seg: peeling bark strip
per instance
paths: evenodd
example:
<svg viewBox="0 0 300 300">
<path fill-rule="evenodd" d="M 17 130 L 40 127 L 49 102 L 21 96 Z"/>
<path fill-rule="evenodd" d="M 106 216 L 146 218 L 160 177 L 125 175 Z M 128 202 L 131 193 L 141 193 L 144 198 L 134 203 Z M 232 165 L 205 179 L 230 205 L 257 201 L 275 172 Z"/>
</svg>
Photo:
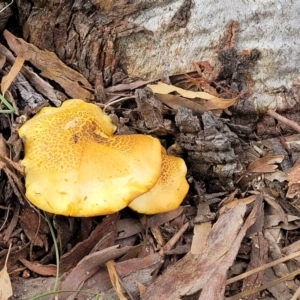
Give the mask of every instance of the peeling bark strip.
<svg viewBox="0 0 300 300">
<path fill-rule="evenodd" d="M 55 91 L 53 87 L 46 81 L 34 72 L 29 68 L 25 66 L 23 66 L 21 70 L 21 74 L 34 86 L 36 90 L 48 99 L 56 106 L 60 106 L 61 104 L 61 100 L 64 100 L 63 96 L 57 91 Z M 3 55 L 10 64 L 13 65 L 15 61 L 15 57 L 14 56 L 7 48 L 0 44 L 0 55 Z M 35 96 L 36 92 L 35 93 L 31 93 L 32 96 L 38 97 L 39 96 Z M 12 85 L 12 89 L 16 88 Z M 28 106 L 31 107 L 29 102 Z M 61 95 L 60 97 L 58 96 Z"/>
<path fill-rule="evenodd" d="M 68 67 L 53 53 L 46 51 L 39 50 L 38 48 L 31 44 L 26 43 L 23 39 L 18 38 L 6 30 L 5 29 L 4 36 L 9 46 L 17 55 L 22 57 L 26 60 L 30 61 L 35 67 L 42 71 L 41 75 L 58 83 L 65 91 L 70 97 L 74 98 L 78 98 L 86 100 L 90 100 L 94 98 L 91 93 L 83 87 L 91 88 L 91 85 L 89 83 L 82 75 Z"/>
</svg>

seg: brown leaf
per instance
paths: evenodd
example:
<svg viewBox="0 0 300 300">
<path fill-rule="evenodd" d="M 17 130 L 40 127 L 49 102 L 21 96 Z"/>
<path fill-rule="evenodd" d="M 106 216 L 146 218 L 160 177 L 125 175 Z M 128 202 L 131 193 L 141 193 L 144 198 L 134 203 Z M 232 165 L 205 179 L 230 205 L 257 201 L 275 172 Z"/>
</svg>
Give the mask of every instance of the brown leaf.
<svg viewBox="0 0 300 300">
<path fill-rule="evenodd" d="M 300 160 L 298 160 L 295 164 L 289 171 L 287 175 L 288 184 L 289 188 L 287 193 L 287 197 L 289 198 L 293 198 L 296 194 L 297 195 L 300 190 L 300 182 L 299 184 L 300 178 Z"/>
<path fill-rule="evenodd" d="M 60 272 L 62 273 L 66 272 L 75 267 L 78 262 L 92 251 L 97 244 L 97 249 L 104 249 L 105 247 L 109 247 L 113 245 L 116 235 L 116 223 L 118 218 L 118 214 L 109 215 L 102 220 L 93 231 L 90 236 L 83 241 L 79 243 L 67 253 L 61 257 L 60 268 Z M 105 237 L 110 233 L 112 233 L 112 237 L 108 241 Z M 101 246 L 99 243 L 102 242 Z"/>
<path fill-rule="evenodd" d="M 265 200 L 276 212 L 280 219 L 286 226 L 288 225 L 288 221 L 287 216 L 284 211 L 282 207 L 279 205 L 278 201 L 274 199 L 274 198 L 270 196 L 266 193 L 263 193 L 263 196 Z"/>
<path fill-rule="evenodd" d="M 235 199 L 232 201 L 223 205 L 220 209 L 219 212 L 220 214 L 224 213 L 228 209 L 236 207 L 238 204 L 242 202 L 242 203 L 249 204 L 256 200 L 256 195 L 252 195 L 250 196 L 245 198 L 239 199 Z"/>
<path fill-rule="evenodd" d="M 55 106 L 60 106 L 61 104 L 61 96 L 60 98 L 59 96 L 60 100 L 58 98 L 53 87 L 47 81 L 43 79 L 35 72 L 25 66 L 23 66 L 20 72 L 24 75 L 27 80 L 31 82 L 32 86 L 39 92 L 55 104 Z M 0 58 L 2 54 L 10 64 L 14 64 L 15 60 L 14 56 L 7 48 L 0 44 Z M 0 68 L 1 70 L 1 65 Z"/>
<path fill-rule="evenodd" d="M 225 109 L 233 105 L 239 98 L 239 96 L 238 96 L 231 99 L 225 99 L 216 97 L 207 101 L 203 106 L 208 110 Z"/>
<path fill-rule="evenodd" d="M 26 206 L 25 206 L 21 213 L 19 217 L 21 226 L 29 240 L 32 244 L 34 246 L 44 247 L 47 252 L 48 250 L 49 245 L 48 242 L 47 235 L 49 232 L 49 228 L 44 218 L 37 212 L 30 207 Z"/>
<path fill-rule="evenodd" d="M 9 151 L 7 146 L 6 141 L 1 133 L 0 134 L 0 156 L 5 157 L 9 157 Z"/>
<path fill-rule="evenodd" d="M 10 223 L 4 232 L 4 236 L 3 239 L 4 241 L 8 241 L 10 238 L 12 233 L 17 225 L 19 216 L 20 206 L 21 205 L 16 204 L 16 207 L 15 205 L 13 216 L 10 222 Z"/>
<path fill-rule="evenodd" d="M 6 57 L 4 55 L 0 54 L 0 69 L 1 71 L 6 62 Z"/>
<path fill-rule="evenodd" d="M 4 95 L 7 90 L 10 86 L 13 81 L 20 71 L 25 61 L 23 57 L 18 56 L 15 61 L 8 74 L 4 76 L 3 77 L 1 83 L 1 91 L 3 95 Z"/>
<path fill-rule="evenodd" d="M 176 209 L 168 212 L 159 214 L 152 216 L 147 219 L 147 227 L 150 227 L 154 225 L 157 226 L 159 226 L 172 220 L 176 218 L 181 215 L 183 211 L 183 207 L 181 206 Z"/>
<path fill-rule="evenodd" d="M 184 107 L 190 109 L 196 114 L 202 115 L 203 113 L 207 111 L 207 109 L 203 106 L 193 101 L 186 98 L 170 94 L 155 94 L 156 98 L 158 98 L 161 102 L 175 110 L 178 110 L 179 107 Z"/>
<path fill-rule="evenodd" d="M 12 288 L 10 278 L 7 272 L 7 268 L 5 265 L 4 267 L 0 272 L 0 284 L 1 288 L 0 293 L 0 300 L 6 300 L 10 297 L 12 296 L 13 292 L 12 293 Z"/>
<path fill-rule="evenodd" d="M 116 245 L 97 252 L 91 254 L 84 257 L 77 265 L 68 275 L 65 279 L 61 284 L 60 289 L 65 290 L 76 290 L 80 288 L 84 281 L 85 281 L 92 276 L 98 271 L 100 266 L 104 265 L 108 261 L 115 259 L 125 254 L 132 247 L 124 247 L 119 249 L 117 244 Z M 58 300 L 66 299 L 73 293 L 63 293 L 58 295 Z"/>
<path fill-rule="evenodd" d="M 280 163 L 283 161 L 284 157 L 284 155 L 275 155 L 273 156 L 267 156 L 259 158 L 249 164 L 247 170 L 248 172 L 257 173 L 268 173 L 275 172 L 278 166 L 274 164 L 276 163 Z"/>
<path fill-rule="evenodd" d="M 203 104 L 205 109 L 209 110 L 220 109 L 224 109 L 229 107 L 235 103 L 235 101 L 240 97 L 238 96 L 231 99 L 227 99 L 219 98 L 215 96 L 205 92 L 198 92 L 187 90 L 182 89 L 175 86 L 166 84 L 161 82 L 159 82 L 155 85 L 146 85 L 156 94 L 168 94 L 175 91 L 184 97 L 191 99 L 199 98 L 201 99 L 210 100 Z"/>
<path fill-rule="evenodd" d="M 86 89 L 84 87 L 91 89 L 92 88 L 86 78 L 74 70 L 65 65 L 57 56 L 55 53 L 47 51 L 43 51 L 39 49 L 33 45 L 26 42 L 22 39 L 16 37 L 8 31 L 6 29 L 3 34 L 4 35 L 9 46 L 18 56 L 22 56 L 26 60 L 30 61 L 33 65 L 41 71 L 41 75 L 45 77 L 58 83 L 65 91 L 70 97 L 75 98 L 86 100 L 93 100 L 93 95 Z"/>
<path fill-rule="evenodd" d="M 117 225 L 117 229 L 118 235 L 116 239 L 117 240 L 126 238 L 134 235 L 143 231 L 143 227 L 138 219 L 128 218 L 124 218 L 126 219 L 122 219 L 118 220 Z"/>
<path fill-rule="evenodd" d="M 11 283 L 10 278 L 7 271 L 7 261 L 10 251 L 11 247 L 11 243 L 10 245 L 4 266 L 0 272 L 0 288 L 1 286 L 0 293 L 0 300 L 6 300 L 13 295 Z"/>
<path fill-rule="evenodd" d="M 158 253 L 154 253 L 144 257 L 136 258 L 132 259 L 128 259 L 124 261 L 115 263 L 115 268 L 117 273 L 122 281 L 122 285 L 126 291 L 127 291 L 134 297 L 132 298 L 128 297 L 128 299 L 138 299 L 137 295 L 141 294 L 143 289 L 142 285 L 147 287 L 153 280 L 153 274 L 155 271 L 160 269 L 164 261 L 162 257 Z M 107 270 L 105 267 L 100 267 L 96 273 L 92 277 L 85 281 L 83 286 L 82 286 L 81 290 L 86 291 L 97 291 L 103 295 L 103 299 L 115 299 L 117 298 L 111 288 L 111 284 Z M 85 295 L 78 293 L 78 299 L 86 299 Z"/>
<path fill-rule="evenodd" d="M 40 275 L 45 276 L 55 276 L 56 274 L 56 266 L 54 265 L 43 265 L 37 262 L 31 262 L 25 259 L 22 259 L 21 257 L 20 261 L 30 270 Z"/>
</svg>

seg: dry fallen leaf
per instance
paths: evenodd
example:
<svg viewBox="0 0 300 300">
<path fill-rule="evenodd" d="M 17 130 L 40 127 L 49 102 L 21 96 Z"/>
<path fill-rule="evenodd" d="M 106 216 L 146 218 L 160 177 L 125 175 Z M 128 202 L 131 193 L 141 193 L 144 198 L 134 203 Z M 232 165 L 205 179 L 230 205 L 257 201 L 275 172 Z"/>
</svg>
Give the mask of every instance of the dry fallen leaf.
<svg viewBox="0 0 300 300">
<path fill-rule="evenodd" d="M 146 288 L 146 286 L 141 283 L 134 278 L 133 279 L 133 280 L 136 284 L 138 287 L 139 292 L 140 296 L 145 292 Z"/>
<path fill-rule="evenodd" d="M 156 83 L 158 84 L 152 85 L 147 85 L 152 91 L 153 93 L 158 94 L 168 94 L 175 91 L 184 97 L 191 99 L 200 98 L 202 99 L 209 100 L 203 105 L 205 109 L 210 110 L 219 109 L 223 109 L 227 108 L 235 103 L 235 101 L 240 97 L 238 96 L 236 97 L 231 99 L 227 99 L 219 98 L 215 96 L 205 92 L 198 92 L 186 90 L 183 89 L 175 86 L 166 84 L 161 82 Z"/>
<path fill-rule="evenodd" d="M 194 101 L 178 96 L 170 94 L 156 94 L 155 96 L 163 103 L 172 108 L 176 110 L 180 107 L 184 107 L 192 110 L 194 112 L 193 113 L 202 115 L 203 113 L 207 111 L 207 109 L 203 106 L 199 104 Z"/>
<path fill-rule="evenodd" d="M 216 97 L 208 101 L 203 105 L 207 110 L 224 109 L 225 109 L 231 106 L 238 100 L 239 96 L 229 99 L 218 98 Z"/>
<path fill-rule="evenodd" d="M 222 214 L 229 209 L 236 207 L 239 203 L 249 204 L 256 200 L 256 195 L 252 195 L 250 196 L 245 198 L 239 199 L 235 199 L 232 201 L 228 203 L 227 203 L 220 208 L 219 212 L 220 216 Z"/>
<path fill-rule="evenodd" d="M 243 226 L 243 220 L 246 210 L 246 204 L 241 203 L 221 216 L 212 228 L 205 243 L 205 251 L 200 255 L 194 255 L 189 253 L 173 265 L 169 266 L 166 271 L 153 282 L 146 290 L 141 299 L 153 300 L 156 299 L 181 299 L 185 296 L 195 294 L 200 290 L 205 291 L 206 296 L 198 299 L 224 299 L 223 293 L 225 289 L 225 284 L 227 272 L 235 259 L 243 238 L 248 228 L 252 225 L 255 218 L 255 210 L 251 213 Z M 212 293 L 210 297 L 206 297 L 208 292 Z"/>
<path fill-rule="evenodd" d="M 20 261 L 30 270 L 36 273 L 37 274 L 44 276 L 55 276 L 56 274 L 56 265 L 43 265 L 37 262 L 31 262 L 25 259 L 22 259 L 21 257 Z"/>
<path fill-rule="evenodd" d="M 274 156 L 268 156 L 262 157 L 252 162 L 248 165 L 247 171 L 253 173 L 268 173 L 275 172 L 278 166 L 274 164 L 276 163 L 280 163 L 283 161 L 284 157 L 283 155 L 276 155 Z"/>
<path fill-rule="evenodd" d="M 300 160 L 298 160 L 295 164 L 289 171 L 287 175 L 288 184 L 289 188 L 287 193 L 287 197 L 289 198 L 293 198 L 300 190 Z"/>
<path fill-rule="evenodd" d="M 20 71 L 25 61 L 23 57 L 20 57 L 18 56 L 15 61 L 8 74 L 2 77 L 1 86 L 1 91 L 3 95 L 4 95 L 7 90 L 10 86 L 13 81 Z"/>
<path fill-rule="evenodd" d="M 127 253 L 132 247 L 128 246 L 121 248 L 117 245 L 115 246 L 109 247 L 105 249 L 98 251 L 86 256 L 78 263 L 61 283 L 60 288 L 62 290 L 67 290 L 71 291 L 80 289 L 83 283 L 90 278 L 96 273 L 98 272 L 100 267 L 109 261 L 117 258 Z M 67 299 L 72 293 L 66 293 L 58 294 L 58 299 L 61 300 Z"/>
<path fill-rule="evenodd" d="M 182 89 L 175 86 L 166 84 L 161 82 L 156 83 L 158 84 L 151 85 L 151 84 L 146 86 L 152 90 L 153 93 L 164 94 L 168 94 L 172 92 L 177 92 L 184 97 L 186 97 L 192 99 L 197 98 L 201 98 L 207 100 L 209 100 L 215 98 L 215 96 L 209 94 L 204 92 L 196 92 Z"/>
<path fill-rule="evenodd" d="M 12 244 L 10 244 L 6 259 L 3 269 L 0 272 L 0 288 L 1 286 L 0 293 L 0 300 L 6 300 L 13 295 L 12 288 L 9 276 L 7 270 L 7 262 L 11 247 Z"/>
<path fill-rule="evenodd" d="M 117 273 L 114 265 L 114 262 L 111 260 L 106 263 L 106 264 L 110 279 L 113 286 L 120 300 L 126 300 L 126 298 L 122 293 L 121 286 L 119 281 L 119 277 Z"/>
</svg>

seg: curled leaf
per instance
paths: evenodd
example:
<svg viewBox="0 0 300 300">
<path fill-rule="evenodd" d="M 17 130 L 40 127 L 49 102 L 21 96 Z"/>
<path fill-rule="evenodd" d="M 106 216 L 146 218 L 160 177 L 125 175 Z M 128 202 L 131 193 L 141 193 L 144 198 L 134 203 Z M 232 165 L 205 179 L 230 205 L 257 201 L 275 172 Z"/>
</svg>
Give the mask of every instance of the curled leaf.
<svg viewBox="0 0 300 300">
<path fill-rule="evenodd" d="M 198 92 L 186 90 L 183 89 L 175 86 L 166 84 L 161 82 L 156 83 L 158 84 L 153 84 L 147 85 L 152 91 L 153 93 L 158 94 L 168 94 L 173 92 L 177 92 L 178 93 L 182 96 L 191 99 L 200 98 L 208 101 L 203 105 L 204 109 L 210 110 L 219 109 L 224 109 L 229 107 L 235 103 L 235 102 L 239 97 L 239 96 L 229 99 L 220 98 L 205 92 Z"/>
<path fill-rule="evenodd" d="M 274 164 L 276 163 L 280 163 L 283 161 L 284 157 L 283 155 L 276 155 L 274 156 L 267 156 L 259 158 L 249 164 L 247 170 L 252 173 L 268 173 L 275 172 L 278 166 Z"/>
<path fill-rule="evenodd" d="M 13 81 L 20 71 L 25 61 L 23 57 L 18 56 L 15 61 L 13 65 L 10 70 L 10 71 L 7 75 L 3 76 L 1 83 L 1 91 L 3 96 Z"/>
</svg>

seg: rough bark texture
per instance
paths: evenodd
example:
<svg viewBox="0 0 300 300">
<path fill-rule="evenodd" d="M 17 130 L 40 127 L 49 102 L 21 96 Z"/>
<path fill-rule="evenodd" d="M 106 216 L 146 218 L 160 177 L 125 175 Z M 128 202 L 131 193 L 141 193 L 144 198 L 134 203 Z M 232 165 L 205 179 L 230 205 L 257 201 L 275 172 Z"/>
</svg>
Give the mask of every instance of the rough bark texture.
<svg viewBox="0 0 300 300">
<path fill-rule="evenodd" d="M 105 85 L 109 84 L 115 71 L 117 62 L 114 47 L 114 41 L 117 35 L 123 36 L 134 31 L 141 31 L 143 28 L 127 22 L 122 19 L 126 16 L 134 12 L 138 9 L 138 4 L 130 4 L 128 0 L 115 1 L 56 0 L 46 1 L 40 1 L 18 0 L 19 20 L 23 30 L 23 38 L 41 49 L 55 52 L 62 61 L 86 77 L 96 90 L 96 98 L 101 98 L 101 83 Z"/>
<path fill-rule="evenodd" d="M 176 124 L 179 128 L 180 132 L 177 138 L 177 142 L 187 153 L 189 162 L 191 162 L 193 171 L 201 178 L 210 180 L 207 184 L 210 191 L 233 190 L 234 188 L 233 177 L 243 170 L 240 161 L 242 157 L 242 149 L 238 137 L 219 119 L 210 112 L 204 113 L 202 117 L 203 129 L 201 129 L 199 119 L 193 115 L 191 110 L 184 108 L 180 108 L 177 113 L 175 119 Z"/>
</svg>

